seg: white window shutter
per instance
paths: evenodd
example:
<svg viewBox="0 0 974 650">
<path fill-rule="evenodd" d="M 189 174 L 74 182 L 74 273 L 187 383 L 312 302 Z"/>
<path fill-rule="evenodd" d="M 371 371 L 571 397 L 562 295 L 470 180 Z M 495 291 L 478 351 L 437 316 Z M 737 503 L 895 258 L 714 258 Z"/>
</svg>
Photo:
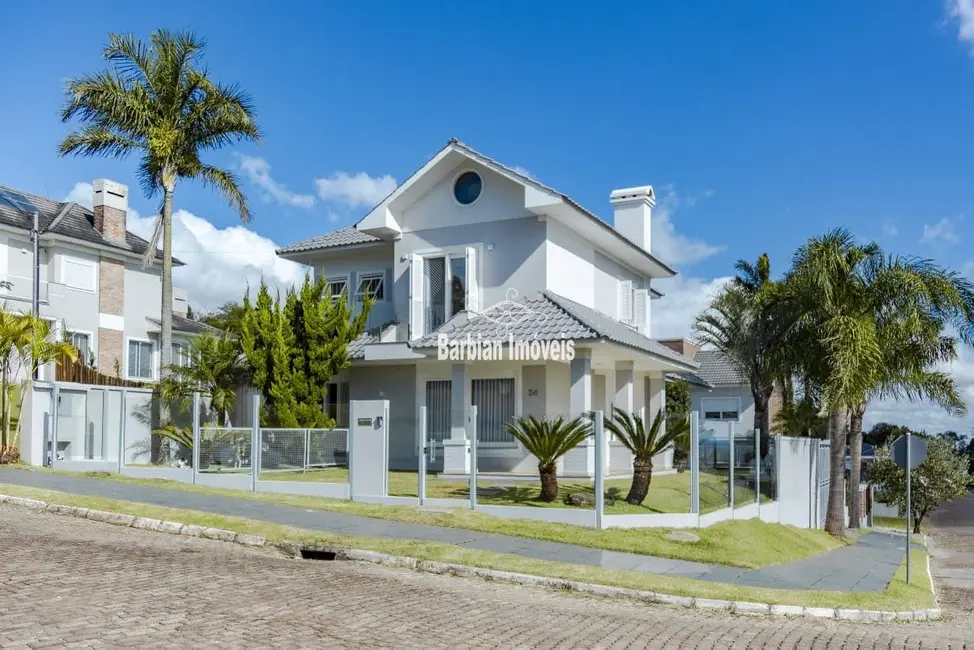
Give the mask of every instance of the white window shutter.
<svg viewBox="0 0 974 650">
<path fill-rule="evenodd" d="M 475 248 L 467 246 L 466 251 L 465 267 L 467 276 L 466 281 L 466 300 L 465 309 L 470 314 L 476 314 L 481 310 L 480 299 L 479 272 L 477 252 Z"/>
<path fill-rule="evenodd" d="M 409 311 L 409 324 L 410 340 L 418 339 L 424 335 L 424 259 L 420 256 L 412 253 L 410 260 L 409 299 L 410 304 Z"/>
<path fill-rule="evenodd" d="M 618 285 L 619 289 L 619 294 L 618 298 L 619 306 L 619 321 L 629 324 L 632 320 L 633 305 L 632 307 L 632 283 L 628 280 L 620 280 Z"/>
<path fill-rule="evenodd" d="M 647 290 L 643 289 L 638 289 L 633 292 L 633 307 L 634 313 L 633 324 L 640 333 L 646 334 L 646 318 L 648 294 Z"/>
</svg>

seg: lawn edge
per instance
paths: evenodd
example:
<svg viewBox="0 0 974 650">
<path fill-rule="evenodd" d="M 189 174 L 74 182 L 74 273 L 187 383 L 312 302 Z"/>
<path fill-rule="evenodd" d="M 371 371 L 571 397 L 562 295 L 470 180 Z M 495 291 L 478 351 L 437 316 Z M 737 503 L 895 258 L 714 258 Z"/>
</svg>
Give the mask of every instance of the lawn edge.
<svg viewBox="0 0 974 650">
<path fill-rule="evenodd" d="M 480 579 L 524 586 L 540 587 L 590 595 L 707 610 L 719 610 L 734 614 L 802 617 L 877 622 L 906 621 L 932 621 L 943 617 L 930 569 L 930 558 L 927 554 L 927 573 L 935 607 L 897 612 L 840 608 L 830 608 L 721 600 L 667 594 L 651 591 L 604 585 L 426 560 L 359 549 L 336 547 L 315 547 L 334 553 L 337 559 L 370 563 L 434 574 Z M 285 541 L 276 544 L 268 543 L 264 536 L 105 511 L 46 502 L 34 499 L 0 494 L 0 503 L 23 509 L 76 517 L 109 524 L 163 533 L 197 537 L 255 547 L 275 548 L 290 557 L 301 558 L 300 550 L 308 545 Z"/>
</svg>

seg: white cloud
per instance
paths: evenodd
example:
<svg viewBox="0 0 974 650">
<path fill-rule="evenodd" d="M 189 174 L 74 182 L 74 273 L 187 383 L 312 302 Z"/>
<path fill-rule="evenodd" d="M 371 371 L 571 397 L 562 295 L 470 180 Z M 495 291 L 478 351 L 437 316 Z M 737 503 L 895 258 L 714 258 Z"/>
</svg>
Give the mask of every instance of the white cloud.
<svg viewBox="0 0 974 650">
<path fill-rule="evenodd" d="M 919 242 L 923 244 L 953 245 L 959 242 L 960 238 L 956 231 L 954 221 L 945 217 L 932 226 L 924 223 L 923 232 Z"/>
<path fill-rule="evenodd" d="M 677 233 L 672 222 L 672 214 L 682 207 L 691 208 L 697 203 L 696 197 L 680 197 L 672 185 L 663 186 L 664 194 L 658 200 L 652 216 L 652 249 L 664 262 L 675 265 L 692 263 L 711 257 L 726 247 L 713 245 Z"/>
<path fill-rule="evenodd" d="M 898 235 L 898 229 L 895 224 L 889 221 L 885 221 L 883 225 L 883 233 L 888 236 L 894 236 Z"/>
<path fill-rule="evenodd" d="M 958 30 L 958 40 L 967 43 L 971 48 L 971 53 L 974 54 L 974 0 L 947 0 L 946 5 L 949 17 L 952 21 L 956 23 Z"/>
<path fill-rule="evenodd" d="M 303 281 L 306 269 L 300 265 L 280 258 L 275 253 L 276 243 L 240 225 L 218 228 L 208 221 L 185 210 L 177 210 L 173 215 L 173 255 L 186 265 L 173 270 L 173 285 L 188 292 L 190 303 L 207 311 L 214 310 L 227 301 L 240 301 L 248 285 L 252 287 L 252 297 L 262 279 L 273 289 L 283 290 Z M 132 217 L 131 212 L 128 219 L 128 230 L 146 239 L 151 237 L 156 217 Z"/>
<path fill-rule="evenodd" d="M 64 199 L 64 202 L 73 202 L 89 209 L 92 209 L 93 193 L 93 187 L 91 183 L 83 182 L 77 182 L 72 189 Z"/>
<path fill-rule="evenodd" d="M 271 177 L 271 166 L 266 160 L 260 157 L 255 157 L 238 154 L 240 161 L 240 169 L 247 175 L 249 179 L 263 191 L 265 198 L 286 205 L 303 208 L 309 208 L 315 204 L 315 197 L 309 194 L 299 194 L 288 190 L 286 186 Z"/>
<path fill-rule="evenodd" d="M 318 195 L 322 200 L 340 202 L 352 207 L 373 207 L 379 203 L 397 187 L 397 181 L 390 175 L 372 177 L 365 172 L 361 172 L 351 175 L 343 171 L 337 171 L 327 178 L 318 178 L 314 180 Z"/>
<path fill-rule="evenodd" d="M 678 275 L 673 278 L 655 281 L 652 287 L 665 295 L 662 299 L 651 301 L 651 330 L 653 338 L 680 338 L 693 339 L 693 324 L 696 316 L 705 310 L 731 277 L 720 277 L 712 279 L 695 278 Z"/>
</svg>

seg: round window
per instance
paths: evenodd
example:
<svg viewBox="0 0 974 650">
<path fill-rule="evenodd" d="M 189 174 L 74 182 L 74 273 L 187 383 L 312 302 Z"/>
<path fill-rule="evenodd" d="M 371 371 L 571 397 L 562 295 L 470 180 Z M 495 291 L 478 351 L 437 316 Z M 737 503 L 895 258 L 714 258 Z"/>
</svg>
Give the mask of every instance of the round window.
<svg viewBox="0 0 974 650">
<path fill-rule="evenodd" d="M 466 171 L 459 175 L 456 180 L 454 186 L 454 196 L 457 202 L 463 205 L 469 205 L 475 202 L 479 197 L 482 191 L 482 179 L 478 174 L 472 171 Z"/>
</svg>

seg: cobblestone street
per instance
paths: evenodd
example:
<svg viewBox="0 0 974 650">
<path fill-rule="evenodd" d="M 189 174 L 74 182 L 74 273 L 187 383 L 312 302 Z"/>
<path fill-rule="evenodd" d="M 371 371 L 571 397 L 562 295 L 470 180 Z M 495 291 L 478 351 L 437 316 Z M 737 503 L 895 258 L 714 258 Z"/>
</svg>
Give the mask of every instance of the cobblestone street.
<svg viewBox="0 0 974 650">
<path fill-rule="evenodd" d="M 173 536 L 0 506 L 0 647 L 197 647 L 211 645 L 234 647 L 455 647 L 858 648 L 974 647 L 974 628 L 969 606 L 971 594 L 960 587 L 950 590 L 951 620 L 926 624 L 857 625 L 821 620 L 746 617 L 598 599 L 527 588 L 350 563 L 287 560 L 273 552 L 200 539 Z"/>
</svg>

